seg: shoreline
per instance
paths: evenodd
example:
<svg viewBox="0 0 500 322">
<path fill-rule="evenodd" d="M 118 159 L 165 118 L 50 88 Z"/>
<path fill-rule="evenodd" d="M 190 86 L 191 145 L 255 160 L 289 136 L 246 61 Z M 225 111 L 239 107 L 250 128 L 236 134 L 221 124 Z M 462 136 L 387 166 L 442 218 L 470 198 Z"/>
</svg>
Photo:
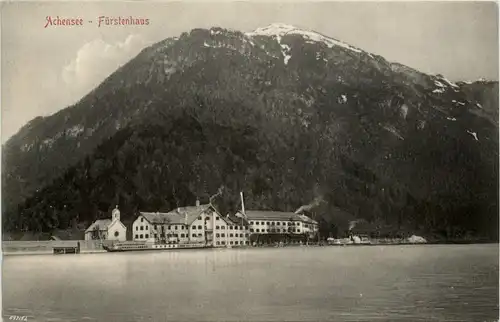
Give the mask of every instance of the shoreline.
<svg viewBox="0 0 500 322">
<path fill-rule="evenodd" d="M 413 246 L 417 245 L 421 246 L 442 245 L 478 245 L 493 244 L 498 245 L 498 242 L 486 241 L 431 241 L 433 242 L 421 243 L 410 243 L 406 242 L 396 243 L 387 243 L 353 244 L 317 244 L 317 243 L 306 245 L 285 245 L 281 246 L 273 245 L 251 246 L 226 248 L 222 247 L 210 248 L 211 249 L 223 250 L 228 249 L 228 250 L 249 249 L 275 248 L 306 247 L 360 247 L 367 246 L 365 247 L 384 246 Z M 44 250 L 42 251 L 13 251 L 1 252 L 1 256 L 19 256 L 42 255 L 60 255 L 52 253 L 54 251 Z M 102 254 L 109 252 L 102 249 L 100 250 L 95 249 L 93 250 L 81 250 L 80 253 L 74 254 L 65 254 L 68 255 Z"/>
</svg>

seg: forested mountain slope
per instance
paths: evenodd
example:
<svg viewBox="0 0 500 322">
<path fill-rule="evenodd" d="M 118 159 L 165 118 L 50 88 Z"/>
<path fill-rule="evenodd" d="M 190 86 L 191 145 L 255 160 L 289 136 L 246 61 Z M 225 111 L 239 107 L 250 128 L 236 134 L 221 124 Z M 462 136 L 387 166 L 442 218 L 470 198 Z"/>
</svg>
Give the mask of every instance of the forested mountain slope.
<svg viewBox="0 0 500 322">
<path fill-rule="evenodd" d="M 498 83 L 455 84 L 440 76 L 428 75 L 319 34 L 276 23 L 247 34 L 219 28 L 193 30 L 176 38 L 170 38 L 145 49 L 76 104 L 49 117 L 34 119 L 3 146 L 3 221 L 6 230 L 48 231 L 68 226 L 74 220 L 89 221 L 118 203 L 125 218 L 134 216 L 137 209 L 155 211 L 193 203 L 196 197 L 207 199 L 223 185 L 225 193 L 217 200 L 222 212 L 238 207 L 238 191 L 244 191 L 248 209 L 293 210 L 319 197 L 325 201 L 315 210 L 318 217 L 345 227 L 348 220 L 364 218 L 377 226 L 447 236 L 478 235 L 496 239 L 498 234 L 498 118 Z"/>
</svg>

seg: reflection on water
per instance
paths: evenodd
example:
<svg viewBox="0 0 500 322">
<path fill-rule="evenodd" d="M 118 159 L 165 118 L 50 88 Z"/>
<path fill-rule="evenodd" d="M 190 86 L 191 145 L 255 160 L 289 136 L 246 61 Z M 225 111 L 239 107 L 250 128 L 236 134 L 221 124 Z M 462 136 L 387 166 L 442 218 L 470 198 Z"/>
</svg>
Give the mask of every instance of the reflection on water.
<svg viewBox="0 0 500 322">
<path fill-rule="evenodd" d="M 47 256 L 20 256 L 4 258 L 3 277 L 3 300 L 4 314 L 29 315 L 33 321 L 293 321 L 492 321 L 498 320 L 498 245 L 445 245 L 441 246 L 314 247 L 231 250 L 200 250 L 116 253 L 83 255 Z"/>
</svg>

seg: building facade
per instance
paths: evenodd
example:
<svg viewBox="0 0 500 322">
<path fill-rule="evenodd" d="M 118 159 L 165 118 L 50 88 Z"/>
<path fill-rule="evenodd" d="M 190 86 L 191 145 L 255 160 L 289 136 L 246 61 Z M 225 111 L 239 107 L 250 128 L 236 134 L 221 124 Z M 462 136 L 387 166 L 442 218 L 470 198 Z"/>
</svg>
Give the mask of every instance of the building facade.
<svg viewBox="0 0 500 322">
<path fill-rule="evenodd" d="M 250 236 L 252 243 L 288 242 L 296 242 L 313 240 L 317 237 L 318 231 L 318 222 L 304 215 L 288 212 L 266 211 L 252 210 L 248 210 L 243 213 L 243 211 L 237 211 L 236 217 L 241 218 L 245 218 L 248 223 Z"/>
<path fill-rule="evenodd" d="M 116 207 L 112 212 L 112 219 L 101 219 L 97 220 L 89 226 L 85 232 L 85 240 L 103 240 L 122 241 L 126 241 L 126 228 L 124 224 L 120 221 L 120 212 L 117 205 Z"/>
<path fill-rule="evenodd" d="M 197 206 L 178 208 L 167 213 L 139 212 L 139 215 L 132 225 L 133 232 L 132 236 L 134 241 L 157 243 L 182 243 L 213 245 L 215 247 L 233 247 L 249 245 L 249 232 L 248 227 L 240 218 L 236 221 L 228 216 L 222 217 L 213 206 L 209 204 L 201 205 L 197 202 Z"/>
</svg>

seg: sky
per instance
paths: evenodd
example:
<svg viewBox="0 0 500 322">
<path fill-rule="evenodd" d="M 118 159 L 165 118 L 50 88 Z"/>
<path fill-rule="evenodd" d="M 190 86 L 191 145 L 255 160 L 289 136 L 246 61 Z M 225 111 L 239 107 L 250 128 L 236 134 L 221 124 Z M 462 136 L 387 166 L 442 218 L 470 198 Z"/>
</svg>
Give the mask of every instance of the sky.
<svg viewBox="0 0 500 322">
<path fill-rule="evenodd" d="M 243 31 L 249 31 L 275 23 L 284 23 L 319 32 L 384 57 L 389 61 L 398 62 L 430 74 L 441 74 L 454 81 L 485 79 L 498 80 L 498 9 L 495 2 L 303 2 L 188 2 L 112 1 L 108 2 L 39 2 L 1 3 L 1 139 L 3 143 L 29 121 L 38 116 L 50 115 L 78 101 L 118 68 L 139 53 L 144 47 L 168 37 L 179 35 L 194 28 L 209 28 L 215 26 Z M 145 26 L 97 26 L 98 16 L 148 18 L 151 24 Z M 83 19 L 83 26 L 46 26 L 46 16 Z"/>
</svg>

